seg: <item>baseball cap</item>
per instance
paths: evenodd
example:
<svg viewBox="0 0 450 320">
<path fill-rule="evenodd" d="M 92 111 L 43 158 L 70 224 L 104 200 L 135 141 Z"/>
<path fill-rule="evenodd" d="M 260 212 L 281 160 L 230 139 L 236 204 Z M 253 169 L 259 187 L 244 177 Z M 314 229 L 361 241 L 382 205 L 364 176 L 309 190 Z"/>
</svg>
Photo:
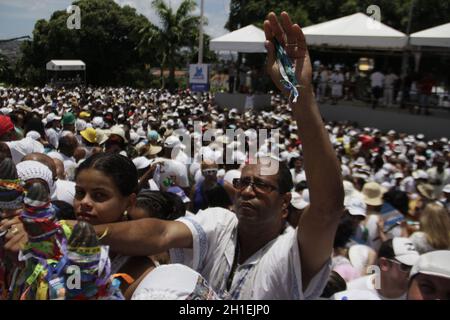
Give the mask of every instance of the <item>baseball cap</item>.
<svg viewBox="0 0 450 320">
<path fill-rule="evenodd" d="M 354 216 L 366 216 L 367 205 L 366 204 L 361 197 L 356 196 L 352 196 L 347 201 L 343 201 L 345 202 L 345 206 L 349 213 Z"/>
<path fill-rule="evenodd" d="M 178 137 L 174 136 L 170 136 L 166 138 L 164 142 L 164 147 L 169 148 L 173 148 L 181 144 L 181 142 Z"/>
<path fill-rule="evenodd" d="M 444 193 L 450 193 L 450 184 L 449 184 L 445 185 L 445 186 L 443 190 Z"/>
<path fill-rule="evenodd" d="M 445 278 L 450 279 L 450 250 L 437 250 L 422 254 L 411 270 L 410 274 L 410 278 L 412 278 L 419 273 L 429 275 L 441 277 Z"/>
<path fill-rule="evenodd" d="M 161 265 L 154 269 L 148 274 L 144 278 L 133 293 L 132 300 L 221 300 L 211 288 L 203 277 L 198 273 L 189 267 L 179 264 L 170 264 L 168 265 Z"/>
<path fill-rule="evenodd" d="M 56 115 L 57 114 L 51 113 L 49 113 L 46 118 L 46 122 L 47 124 L 55 120 L 61 120 L 61 117 Z"/>
<path fill-rule="evenodd" d="M 75 124 L 76 120 L 76 119 L 75 115 L 71 112 L 67 112 L 66 114 L 65 112 L 62 118 L 62 123 L 63 125 L 70 124 Z"/>
<path fill-rule="evenodd" d="M 390 259 L 394 259 L 405 265 L 412 266 L 416 263 L 420 256 L 413 243 L 408 238 L 400 237 L 395 237 L 382 243 L 378 252 L 378 257 L 382 257 Z"/>
<path fill-rule="evenodd" d="M 137 157 L 134 159 L 132 161 L 138 170 L 140 170 L 148 167 L 153 162 L 144 156 L 140 156 L 142 157 Z"/>
</svg>

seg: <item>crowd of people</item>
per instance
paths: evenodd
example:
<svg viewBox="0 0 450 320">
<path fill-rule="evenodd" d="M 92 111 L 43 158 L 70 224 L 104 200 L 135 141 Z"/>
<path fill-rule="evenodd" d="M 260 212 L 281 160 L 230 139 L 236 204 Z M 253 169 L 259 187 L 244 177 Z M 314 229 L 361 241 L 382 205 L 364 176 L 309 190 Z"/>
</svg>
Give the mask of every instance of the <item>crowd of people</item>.
<svg viewBox="0 0 450 320">
<path fill-rule="evenodd" d="M 73 89 L 28 88 L 0 88 L 0 299 L 372 299 L 450 299 L 450 144 L 448 138 L 428 139 L 422 134 L 413 135 L 360 127 L 351 123 L 322 122 L 311 85 L 312 68 L 306 64 L 296 73 L 301 82 L 299 101 L 293 103 L 287 95 L 272 95 L 272 111 L 239 113 L 236 109 L 219 109 L 210 93 L 198 95 L 185 91 L 170 93 L 164 90 L 150 89 L 77 87 Z M 267 42 L 269 74 L 281 91 L 287 90 L 281 83 L 272 41 Z M 298 26 L 291 24 L 287 15 L 281 15 L 283 27 L 288 31 L 288 44 L 300 39 Z M 264 26 L 268 40 L 279 33 L 276 17 L 272 13 Z M 81 270 L 81 288 L 68 284 L 73 264 Z M 306 53 L 291 52 L 288 46 L 285 51 L 293 59 L 303 59 Z M 256 130 L 269 129 L 266 135 Z"/>
</svg>

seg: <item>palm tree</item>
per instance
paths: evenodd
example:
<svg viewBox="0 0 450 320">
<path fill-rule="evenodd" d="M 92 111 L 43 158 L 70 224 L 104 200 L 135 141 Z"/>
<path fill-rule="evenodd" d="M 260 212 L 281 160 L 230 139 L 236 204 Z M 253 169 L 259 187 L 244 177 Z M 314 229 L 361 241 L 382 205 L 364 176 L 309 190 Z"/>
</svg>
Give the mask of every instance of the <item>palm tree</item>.
<svg viewBox="0 0 450 320">
<path fill-rule="evenodd" d="M 166 65 L 169 69 L 169 89 L 172 90 L 175 88 L 175 70 L 177 63 L 181 59 L 180 49 L 184 47 L 194 48 L 198 30 L 198 25 L 201 17 L 192 15 L 192 12 L 196 9 L 196 4 L 195 0 L 184 0 L 180 5 L 176 12 L 162 0 L 153 0 L 152 5 L 160 19 L 161 27 L 153 25 L 148 26 L 141 31 L 142 37 L 141 43 L 154 54 L 156 54 L 160 60 L 161 68 L 161 75 L 163 79 L 162 71 Z"/>
</svg>

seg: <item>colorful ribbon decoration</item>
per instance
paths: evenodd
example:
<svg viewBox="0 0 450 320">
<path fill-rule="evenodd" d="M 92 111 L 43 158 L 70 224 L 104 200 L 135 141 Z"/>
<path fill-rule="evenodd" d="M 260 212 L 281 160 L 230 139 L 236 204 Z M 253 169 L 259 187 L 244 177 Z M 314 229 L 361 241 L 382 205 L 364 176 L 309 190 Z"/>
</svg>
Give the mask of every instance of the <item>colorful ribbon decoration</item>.
<svg viewBox="0 0 450 320">
<path fill-rule="evenodd" d="M 295 75 L 295 69 L 293 65 L 291 60 L 283 47 L 275 38 L 273 41 L 275 46 L 276 58 L 282 78 L 284 78 L 280 81 L 286 90 L 290 92 L 289 100 L 293 97 L 292 102 L 296 103 L 299 96 L 299 93 L 297 89 L 298 82 Z"/>
</svg>

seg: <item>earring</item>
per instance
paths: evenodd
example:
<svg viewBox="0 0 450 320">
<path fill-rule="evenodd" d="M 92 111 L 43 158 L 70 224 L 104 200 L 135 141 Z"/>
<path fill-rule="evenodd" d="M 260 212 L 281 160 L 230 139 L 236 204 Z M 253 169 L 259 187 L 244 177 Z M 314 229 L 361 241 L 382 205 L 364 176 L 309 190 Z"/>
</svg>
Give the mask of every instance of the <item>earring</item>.
<svg viewBox="0 0 450 320">
<path fill-rule="evenodd" d="M 123 217 L 127 219 L 128 217 L 128 213 L 126 209 L 123 214 Z"/>
</svg>

